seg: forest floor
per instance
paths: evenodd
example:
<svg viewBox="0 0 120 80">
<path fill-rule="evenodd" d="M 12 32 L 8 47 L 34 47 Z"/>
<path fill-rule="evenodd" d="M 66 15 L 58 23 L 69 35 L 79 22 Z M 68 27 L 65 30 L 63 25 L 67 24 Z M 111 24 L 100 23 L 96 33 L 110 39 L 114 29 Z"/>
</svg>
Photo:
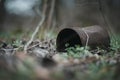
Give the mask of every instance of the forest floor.
<svg viewBox="0 0 120 80">
<path fill-rule="evenodd" d="M 24 45 L 26 44 L 27 40 L 22 39 L 24 40 L 13 39 L 12 38 L 10 42 L 6 42 L 10 40 L 6 40 L 2 39 L 0 41 L 0 80 L 120 80 L 119 74 L 120 68 L 120 49 L 119 40 L 113 40 L 111 37 L 111 45 L 110 50 L 106 50 L 98 48 L 94 50 L 90 50 L 89 48 L 81 47 L 78 46 L 74 47 L 67 48 L 67 52 L 57 52 L 56 47 L 56 40 L 54 37 L 53 39 L 35 40 L 29 45 L 27 49 L 27 53 L 26 54 L 23 50 Z"/>
</svg>

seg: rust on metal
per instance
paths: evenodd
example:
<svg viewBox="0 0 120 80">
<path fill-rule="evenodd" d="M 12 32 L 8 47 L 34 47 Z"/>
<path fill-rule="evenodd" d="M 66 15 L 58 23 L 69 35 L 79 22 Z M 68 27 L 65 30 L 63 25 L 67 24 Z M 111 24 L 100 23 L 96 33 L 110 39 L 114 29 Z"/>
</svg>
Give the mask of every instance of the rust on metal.
<svg viewBox="0 0 120 80">
<path fill-rule="evenodd" d="M 110 38 L 108 33 L 106 29 L 101 27 L 97 25 L 93 25 L 95 26 L 90 26 L 83 28 L 78 27 L 66 28 L 62 29 L 59 33 L 57 37 L 56 44 L 57 48 L 58 49 L 56 50 L 60 52 L 65 51 L 66 47 L 65 45 L 68 44 L 70 45 L 67 47 L 74 47 L 75 45 L 86 46 L 90 46 L 91 49 L 94 49 L 98 47 L 103 48 L 108 48 L 110 45 Z"/>
</svg>

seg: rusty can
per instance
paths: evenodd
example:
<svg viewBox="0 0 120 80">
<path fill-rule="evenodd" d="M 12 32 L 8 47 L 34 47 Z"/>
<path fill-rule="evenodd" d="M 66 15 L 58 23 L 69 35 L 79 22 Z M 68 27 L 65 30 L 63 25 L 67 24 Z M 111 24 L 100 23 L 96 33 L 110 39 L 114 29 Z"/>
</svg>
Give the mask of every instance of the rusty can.
<svg viewBox="0 0 120 80">
<path fill-rule="evenodd" d="M 88 46 L 92 49 L 96 49 L 98 47 L 108 49 L 106 48 L 110 47 L 110 37 L 106 29 L 98 25 L 93 25 L 95 26 L 90 26 L 82 28 L 78 27 L 65 28 L 61 30 L 58 34 L 56 41 L 56 43 L 57 51 L 61 52 L 65 51 L 66 47 L 65 45 L 68 44 L 70 45 L 67 47 L 74 47 L 75 45 L 79 45 L 85 47 L 83 46 Z"/>
</svg>

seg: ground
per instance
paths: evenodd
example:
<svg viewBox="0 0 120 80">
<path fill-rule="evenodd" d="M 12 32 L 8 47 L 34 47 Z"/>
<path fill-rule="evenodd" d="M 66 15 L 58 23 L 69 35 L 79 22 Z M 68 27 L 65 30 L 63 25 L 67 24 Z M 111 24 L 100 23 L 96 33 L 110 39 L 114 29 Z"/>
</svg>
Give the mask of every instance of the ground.
<svg viewBox="0 0 120 80">
<path fill-rule="evenodd" d="M 2 38 L 0 41 L 0 80 L 118 80 L 120 79 L 119 75 L 120 59 L 120 48 L 119 43 L 120 41 L 118 35 L 115 39 L 112 35 L 111 40 L 111 48 L 110 46 L 109 50 L 101 49 L 98 47 L 97 49 L 91 50 L 87 47 L 82 47 L 78 46 L 67 48 L 67 52 L 57 52 L 56 47 L 56 38 L 49 39 L 49 38 L 41 40 L 39 39 L 33 40 L 31 44 L 28 46 L 27 53 L 24 52 L 23 49 L 24 46 L 28 40 L 26 39 L 11 39 L 11 37 L 8 41 L 6 38 Z"/>
</svg>

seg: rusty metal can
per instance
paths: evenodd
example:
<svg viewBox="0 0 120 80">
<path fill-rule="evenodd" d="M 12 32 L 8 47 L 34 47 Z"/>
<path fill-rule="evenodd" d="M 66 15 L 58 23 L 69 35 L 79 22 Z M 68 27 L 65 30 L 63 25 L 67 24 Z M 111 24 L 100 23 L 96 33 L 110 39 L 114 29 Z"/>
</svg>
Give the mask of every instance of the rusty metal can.
<svg viewBox="0 0 120 80">
<path fill-rule="evenodd" d="M 56 41 L 57 51 L 61 52 L 64 51 L 65 51 L 66 47 L 65 45 L 68 44 L 70 45 L 67 47 L 74 47 L 76 45 L 84 46 L 88 46 L 92 49 L 96 49 L 98 47 L 108 49 L 106 48 L 110 47 L 110 38 L 108 33 L 106 29 L 98 25 L 93 25 L 95 26 L 90 26 L 82 28 L 78 27 L 65 28 L 61 30 L 58 34 Z"/>
</svg>

